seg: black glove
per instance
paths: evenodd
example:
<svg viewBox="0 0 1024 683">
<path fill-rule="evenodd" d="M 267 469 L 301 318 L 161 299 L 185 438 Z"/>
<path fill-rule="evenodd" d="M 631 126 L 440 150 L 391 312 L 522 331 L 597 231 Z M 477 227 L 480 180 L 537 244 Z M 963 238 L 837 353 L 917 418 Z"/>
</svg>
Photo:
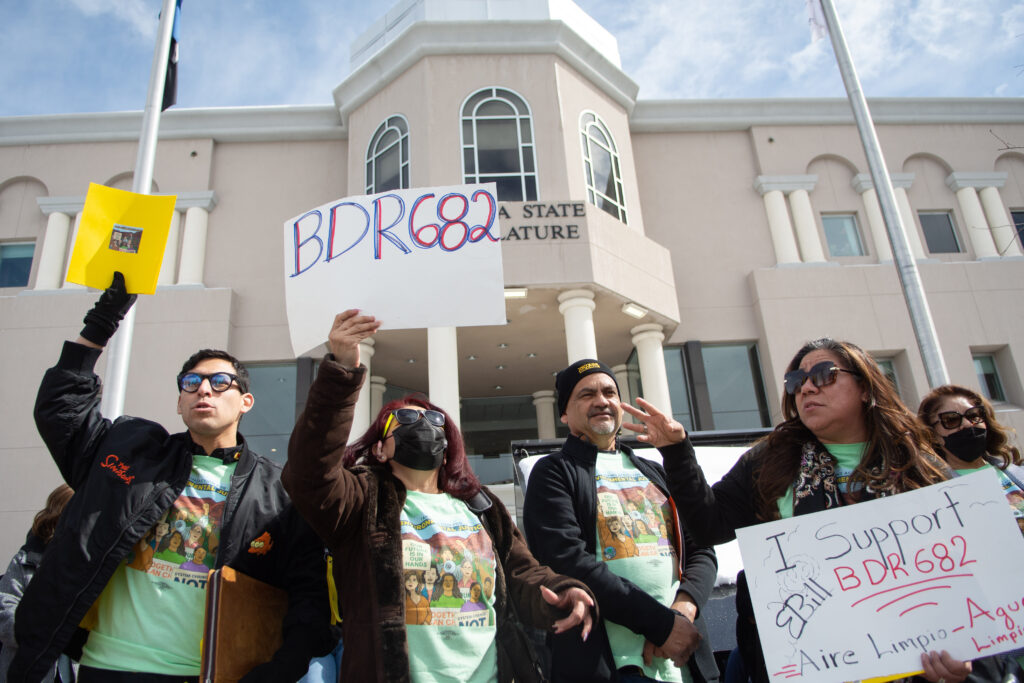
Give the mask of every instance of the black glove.
<svg viewBox="0 0 1024 683">
<path fill-rule="evenodd" d="M 80 334 L 83 338 L 100 346 L 105 346 L 116 331 L 119 323 L 135 301 L 138 295 L 127 293 L 123 274 L 115 270 L 111 285 L 104 291 L 95 305 L 86 315 L 83 321 L 85 325 Z"/>
</svg>

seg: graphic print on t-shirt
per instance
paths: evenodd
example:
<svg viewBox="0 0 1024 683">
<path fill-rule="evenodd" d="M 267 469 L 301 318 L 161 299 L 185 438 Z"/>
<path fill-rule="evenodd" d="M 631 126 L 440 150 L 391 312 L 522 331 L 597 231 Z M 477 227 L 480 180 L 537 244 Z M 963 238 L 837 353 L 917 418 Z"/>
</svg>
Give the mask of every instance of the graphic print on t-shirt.
<svg viewBox="0 0 1024 683">
<path fill-rule="evenodd" d="M 197 467 L 192 470 L 185 489 L 160 521 L 134 546 L 127 568 L 146 572 L 152 576 L 172 580 L 205 589 L 207 575 L 215 567 L 221 527 L 230 479 L 220 480 L 213 472 Z"/>
<path fill-rule="evenodd" d="M 601 556 L 603 560 L 610 561 L 632 557 L 669 556 L 673 555 L 673 545 L 666 519 L 671 519 L 671 512 L 666 497 L 637 470 L 597 474 L 597 522 Z"/>
<path fill-rule="evenodd" d="M 478 518 L 470 513 L 447 515 L 440 509 L 425 510 L 421 507 L 407 505 L 401 515 L 401 533 L 403 549 L 403 578 L 406 591 L 406 623 L 410 625 L 455 626 L 493 626 L 493 590 L 495 562 L 491 543 Z"/>
</svg>

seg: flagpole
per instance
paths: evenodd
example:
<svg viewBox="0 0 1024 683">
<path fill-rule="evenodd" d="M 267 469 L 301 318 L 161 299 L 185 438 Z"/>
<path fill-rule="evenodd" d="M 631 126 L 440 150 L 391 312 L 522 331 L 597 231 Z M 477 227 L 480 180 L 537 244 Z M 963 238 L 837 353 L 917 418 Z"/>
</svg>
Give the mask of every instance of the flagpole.
<svg viewBox="0 0 1024 683">
<path fill-rule="evenodd" d="M 832 0 L 820 0 L 825 21 L 861 139 L 891 245 L 897 270 L 930 387 L 934 388 L 949 383 L 949 378 L 924 290 L 897 205 L 893 188 L 876 133 Z"/>
<path fill-rule="evenodd" d="M 175 18 L 176 0 L 163 0 L 157 41 L 154 53 L 133 179 L 132 191 L 141 194 L 150 194 L 151 190 L 163 95 L 172 34 Z M 123 414 L 128 371 L 133 338 L 136 311 L 140 302 L 137 302 L 127 313 L 107 347 L 107 365 L 101 402 L 101 414 L 112 420 Z"/>
</svg>

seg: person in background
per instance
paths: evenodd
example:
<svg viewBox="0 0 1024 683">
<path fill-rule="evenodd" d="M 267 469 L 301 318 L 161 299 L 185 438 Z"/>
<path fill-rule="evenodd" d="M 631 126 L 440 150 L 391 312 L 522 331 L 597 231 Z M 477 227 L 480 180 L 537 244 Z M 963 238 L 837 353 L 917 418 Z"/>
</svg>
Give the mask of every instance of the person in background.
<svg viewBox="0 0 1024 683">
<path fill-rule="evenodd" d="M 46 548 L 53 537 L 57 522 L 73 494 L 73 490 L 65 484 L 61 484 L 48 495 L 44 508 L 37 513 L 23 545 L 11 560 L 0 582 L 0 653 L 0 681 L 6 681 L 8 668 L 15 655 L 17 648 L 15 636 L 15 612 L 25 590 L 41 561 Z M 41 680 L 45 683 L 61 680 L 65 683 L 72 683 L 68 678 L 58 678 L 56 663 Z"/>
<path fill-rule="evenodd" d="M 640 424 L 624 426 L 640 433 L 637 438 L 662 450 L 670 487 L 684 525 L 698 543 L 714 545 L 734 540 L 736 529 L 783 518 L 812 513 L 912 490 L 952 478 L 953 473 L 933 451 L 931 434 L 903 404 L 874 360 L 857 345 L 824 337 L 803 345 L 791 360 L 785 374 L 782 406 L 783 422 L 745 454 L 721 480 L 709 487 L 682 424 L 639 399 L 642 410 L 625 408 Z M 741 572 L 737 593 L 737 641 L 745 669 L 754 683 L 766 683 L 769 679 L 745 579 Z M 921 653 L 924 676 L 934 683 L 960 683 L 970 674 L 972 664 L 954 659 L 947 651 Z"/>
<path fill-rule="evenodd" d="M 410 397 L 385 404 L 366 431 L 346 449 L 359 391 L 367 372 L 359 362 L 359 342 L 375 333 L 380 324 L 374 317 L 350 310 L 336 316 L 328 337 L 330 353 L 323 359 L 291 438 L 282 480 L 298 508 L 334 554 L 334 575 L 343 621 L 342 681 L 389 683 L 427 681 L 525 683 L 541 679 L 528 639 L 517 627 L 518 621 L 585 639 L 592 625 L 593 597 L 579 581 L 556 574 L 535 560 L 499 499 L 480 484 L 469 465 L 460 432 L 441 408 L 421 398 Z M 457 581 L 446 567 L 456 567 L 452 543 L 472 549 L 477 575 L 495 576 L 492 596 L 485 600 L 487 614 L 462 613 Z M 446 568 L 440 580 L 445 592 L 430 608 L 430 624 L 409 624 L 405 570 L 423 570 L 443 562 Z"/>
</svg>

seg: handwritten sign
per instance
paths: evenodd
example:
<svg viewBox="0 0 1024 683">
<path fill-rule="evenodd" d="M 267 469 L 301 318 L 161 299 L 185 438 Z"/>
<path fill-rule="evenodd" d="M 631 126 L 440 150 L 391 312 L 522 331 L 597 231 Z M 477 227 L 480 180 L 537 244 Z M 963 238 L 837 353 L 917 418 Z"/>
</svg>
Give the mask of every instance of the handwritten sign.
<svg viewBox="0 0 1024 683">
<path fill-rule="evenodd" d="M 283 230 L 286 303 L 293 350 L 298 357 L 324 341 L 334 315 L 347 308 L 361 308 L 383 321 L 382 329 L 506 324 L 498 212 L 495 184 L 401 190 L 335 200 L 286 221 Z"/>
<path fill-rule="evenodd" d="M 68 269 L 67 281 L 103 290 L 111 284 L 114 271 L 121 271 L 125 277 L 127 291 L 132 293 L 153 294 L 156 287 L 176 199 L 175 195 L 144 195 L 90 183 Z"/>
<path fill-rule="evenodd" d="M 1024 646 L 1024 542 L 995 472 L 989 469 L 911 492 L 834 510 L 745 528 L 737 532 L 769 675 L 773 681 L 797 677 L 807 681 L 848 681 L 921 670 L 921 652 L 947 650 L 958 659 L 971 660 Z"/>
</svg>

